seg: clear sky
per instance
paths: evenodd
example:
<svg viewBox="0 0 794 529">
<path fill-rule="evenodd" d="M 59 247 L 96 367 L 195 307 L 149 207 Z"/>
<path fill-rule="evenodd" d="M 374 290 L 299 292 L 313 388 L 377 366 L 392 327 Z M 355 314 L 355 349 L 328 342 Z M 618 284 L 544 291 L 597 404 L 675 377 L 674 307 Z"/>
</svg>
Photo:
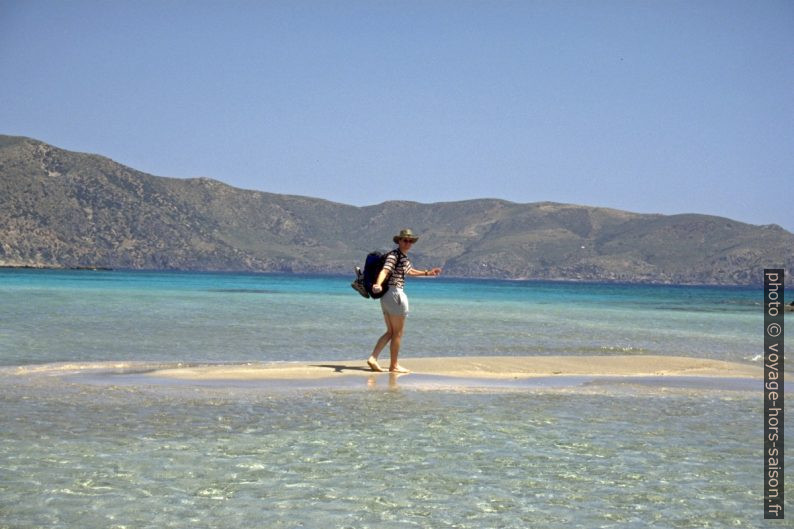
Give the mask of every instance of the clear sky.
<svg viewBox="0 0 794 529">
<path fill-rule="evenodd" d="M 465 1 L 423 0 L 152 1 L 0 0 L 0 133 L 29 136 L 72 150 L 101 154 L 142 171 L 161 176 L 214 178 L 238 187 L 323 198 L 358 206 L 396 199 L 432 202 L 491 197 L 521 202 L 553 201 L 665 214 L 693 212 L 720 215 L 755 224 L 776 223 L 794 232 L 794 3 L 790 0 Z"/>
</svg>

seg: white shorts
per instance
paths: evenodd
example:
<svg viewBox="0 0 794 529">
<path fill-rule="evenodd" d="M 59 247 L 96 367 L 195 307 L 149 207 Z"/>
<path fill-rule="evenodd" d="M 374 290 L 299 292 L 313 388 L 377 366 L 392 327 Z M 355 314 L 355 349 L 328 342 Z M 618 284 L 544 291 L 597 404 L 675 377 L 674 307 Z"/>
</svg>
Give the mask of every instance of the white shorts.
<svg viewBox="0 0 794 529">
<path fill-rule="evenodd" d="M 384 296 L 380 298 L 380 301 L 382 309 L 385 314 L 399 316 L 407 316 L 409 312 L 409 302 L 407 297 L 403 290 L 391 286 Z"/>
</svg>

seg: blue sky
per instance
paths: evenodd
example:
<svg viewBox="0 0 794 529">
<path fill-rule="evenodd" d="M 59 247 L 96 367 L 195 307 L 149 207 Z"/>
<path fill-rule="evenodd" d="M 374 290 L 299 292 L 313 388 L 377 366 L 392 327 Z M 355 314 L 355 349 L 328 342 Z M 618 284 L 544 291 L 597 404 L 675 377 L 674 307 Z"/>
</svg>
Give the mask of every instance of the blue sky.
<svg viewBox="0 0 794 529">
<path fill-rule="evenodd" d="M 433 202 L 492 197 L 521 202 L 552 201 L 667 214 L 693 212 L 720 215 L 755 224 L 777 223 L 794 232 L 794 2 L 788 1 L 433 1 L 64 1 L 0 0 L 0 133 L 33 137 L 72 150 L 101 154 L 145 172 L 162 176 L 215 178 L 238 187 L 322 198 L 358 206 L 396 199 Z"/>
</svg>

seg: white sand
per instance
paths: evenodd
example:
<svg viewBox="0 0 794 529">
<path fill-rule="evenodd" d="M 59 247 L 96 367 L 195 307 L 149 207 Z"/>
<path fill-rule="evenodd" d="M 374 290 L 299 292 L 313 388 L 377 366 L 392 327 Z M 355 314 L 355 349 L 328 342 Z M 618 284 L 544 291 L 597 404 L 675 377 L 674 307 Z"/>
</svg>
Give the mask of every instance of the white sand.
<svg viewBox="0 0 794 529">
<path fill-rule="evenodd" d="M 503 379 L 548 376 L 691 376 L 763 378 L 763 367 L 741 363 L 685 357 L 650 355 L 646 356 L 548 356 L 403 358 L 400 363 L 414 373 L 441 376 Z M 200 366 L 151 371 L 148 375 L 184 380 L 254 380 L 299 379 L 308 380 L 349 375 L 369 376 L 375 374 L 366 366 L 365 359 L 359 360 L 319 362 Z M 389 365 L 381 361 L 383 368 Z"/>
</svg>

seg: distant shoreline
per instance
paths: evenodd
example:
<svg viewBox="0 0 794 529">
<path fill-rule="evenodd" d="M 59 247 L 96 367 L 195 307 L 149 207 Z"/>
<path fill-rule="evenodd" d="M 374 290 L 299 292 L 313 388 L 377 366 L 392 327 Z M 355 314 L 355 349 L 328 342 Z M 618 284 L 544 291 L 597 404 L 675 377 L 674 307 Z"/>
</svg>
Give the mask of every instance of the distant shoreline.
<svg viewBox="0 0 794 529">
<path fill-rule="evenodd" d="M 321 272 L 276 270 L 268 271 L 246 270 L 233 270 L 178 268 L 118 268 L 91 265 L 71 266 L 36 264 L 0 264 L 0 269 L 84 271 L 112 271 L 158 273 L 172 272 L 177 273 L 235 274 L 256 275 L 279 275 L 302 276 L 335 277 L 345 278 L 353 275 L 340 272 Z M 443 275 L 441 279 L 517 282 L 515 283 L 528 282 L 557 283 L 566 284 L 598 284 L 642 286 L 718 287 L 762 287 L 763 283 L 679 283 L 667 281 L 632 281 L 607 279 L 538 278 L 524 277 L 519 278 L 475 276 Z"/>
<path fill-rule="evenodd" d="M 77 270 L 100 271 L 114 271 L 114 268 L 99 266 L 75 266 L 71 267 L 52 265 L 38 265 L 34 264 L 24 265 L 14 265 L 0 264 L 0 269 L 20 269 L 43 270 Z"/>
</svg>

